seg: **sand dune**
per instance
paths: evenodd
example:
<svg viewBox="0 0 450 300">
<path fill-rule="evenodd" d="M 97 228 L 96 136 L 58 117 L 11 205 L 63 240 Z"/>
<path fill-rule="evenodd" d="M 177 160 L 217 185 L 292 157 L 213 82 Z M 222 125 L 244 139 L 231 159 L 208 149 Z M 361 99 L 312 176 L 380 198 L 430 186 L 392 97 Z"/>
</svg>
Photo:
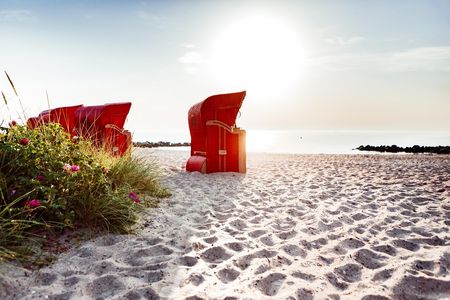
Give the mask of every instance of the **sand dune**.
<svg viewBox="0 0 450 300">
<path fill-rule="evenodd" d="M 187 151 L 137 149 L 135 154 L 156 158 L 166 173 L 165 183 L 173 190 L 173 196 L 163 202 L 160 208 L 144 213 L 140 231 L 136 236 L 114 235 L 100 237 L 64 254 L 51 266 L 33 273 L 3 264 L 0 282 L 1 298 L 22 299 L 48 298 L 55 299 L 319 299 L 444 299 L 450 296 L 450 157 L 439 156 L 325 155 L 288 155 L 248 154 L 248 174 L 213 174 L 185 173 L 183 166 L 188 156 Z"/>
</svg>

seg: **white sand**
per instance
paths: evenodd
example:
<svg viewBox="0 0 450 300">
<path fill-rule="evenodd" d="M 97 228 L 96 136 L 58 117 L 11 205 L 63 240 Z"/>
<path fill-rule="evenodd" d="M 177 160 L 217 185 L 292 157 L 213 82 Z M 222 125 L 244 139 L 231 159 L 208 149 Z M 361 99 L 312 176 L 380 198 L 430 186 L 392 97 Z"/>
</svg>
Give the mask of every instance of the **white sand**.
<svg viewBox="0 0 450 300">
<path fill-rule="evenodd" d="M 51 266 L 25 276 L 21 268 L 4 265 L 0 268 L 4 273 L 0 278 L 0 298 L 32 299 L 36 298 L 63 299 L 141 299 L 314 299 L 427 299 L 450 298 L 450 157 L 435 156 L 329 155 L 280 155 L 248 154 L 248 174 L 212 174 L 186 173 L 183 168 L 188 155 L 187 151 L 137 149 L 136 154 L 156 157 L 167 174 L 165 182 L 172 190 L 174 196 L 162 202 L 161 207 L 145 213 L 142 232 L 135 236 L 110 235 L 87 242 L 63 255 Z"/>
</svg>

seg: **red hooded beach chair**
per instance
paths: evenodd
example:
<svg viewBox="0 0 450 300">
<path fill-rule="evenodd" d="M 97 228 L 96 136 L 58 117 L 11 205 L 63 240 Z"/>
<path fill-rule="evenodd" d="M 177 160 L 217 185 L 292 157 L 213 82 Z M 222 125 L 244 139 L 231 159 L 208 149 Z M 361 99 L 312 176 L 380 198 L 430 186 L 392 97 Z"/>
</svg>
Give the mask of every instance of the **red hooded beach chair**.
<svg viewBox="0 0 450 300">
<path fill-rule="evenodd" d="M 41 124 L 50 123 L 58 123 L 63 127 L 65 131 L 69 133 L 73 136 L 76 134 L 75 131 L 74 118 L 75 120 L 75 111 L 83 105 L 75 105 L 77 106 L 60 107 L 43 111 L 37 117 L 29 118 L 27 121 L 27 125 L 31 128 L 35 128 Z"/>
<path fill-rule="evenodd" d="M 131 146 L 132 141 L 131 137 L 131 133 L 123 128 L 127 116 L 131 107 L 131 102 L 126 102 L 124 103 L 117 103 L 94 106 L 83 106 L 75 111 L 75 127 L 78 134 L 83 137 L 91 139 L 96 146 L 103 147 L 115 155 L 122 155 L 126 153 Z"/>
<path fill-rule="evenodd" d="M 190 172 L 197 171 L 204 173 L 221 172 L 235 172 L 246 173 L 246 165 L 245 131 L 235 126 L 236 118 L 246 94 L 244 90 L 243 92 L 216 95 L 209 97 L 205 100 L 191 107 L 188 114 L 188 119 L 191 138 L 191 156 L 186 165 L 186 170 Z"/>
</svg>

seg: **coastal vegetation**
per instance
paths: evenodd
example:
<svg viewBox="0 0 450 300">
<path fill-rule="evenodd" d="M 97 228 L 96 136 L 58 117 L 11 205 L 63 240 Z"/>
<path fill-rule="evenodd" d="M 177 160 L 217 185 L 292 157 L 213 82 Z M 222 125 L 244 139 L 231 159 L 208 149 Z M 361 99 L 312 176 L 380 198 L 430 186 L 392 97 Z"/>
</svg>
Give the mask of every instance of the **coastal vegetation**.
<svg viewBox="0 0 450 300">
<path fill-rule="evenodd" d="M 129 233 L 138 219 L 138 212 L 146 207 L 153 207 L 157 205 L 158 199 L 169 196 L 170 192 L 160 184 L 160 172 L 155 163 L 146 161 L 131 155 L 131 150 L 121 157 L 111 155 L 106 149 L 94 147 L 90 139 L 70 135 L 59 124 L 53 123 L 43 124 L 33 129 L 12 120 L 7 125 L 5 120 L 0 120 L 0 261 L 12 259 L 36 259 L 49 236 L 56 236 L 66 230 L 88 229 L 97 232 Z M 3 96 L 4 104 L 8 106 L 7 98 Z"/>
<path fill-rule="evenodd" d="M 397 153 L 401 152 L 418 154 L 419 153 L 442 154 L 450 154 L 450 146 L 423 146 L 415 145 L 411 147 L 400 147 L 396 145 L 387 146 L 389 145 L 375 146 L 367 145 L 365 146 L 361 145 L 355 149 L 362 151 L 372 151 L 390 153 Z"/>
</svg>

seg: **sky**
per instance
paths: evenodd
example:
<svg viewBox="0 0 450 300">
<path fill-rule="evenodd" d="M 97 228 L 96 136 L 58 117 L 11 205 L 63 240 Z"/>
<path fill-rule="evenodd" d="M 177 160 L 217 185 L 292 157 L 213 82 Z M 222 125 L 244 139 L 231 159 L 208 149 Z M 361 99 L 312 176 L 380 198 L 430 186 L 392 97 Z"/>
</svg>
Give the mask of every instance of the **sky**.
<svg viewBox="0 0 450 300">
<path fill-rule="evenodd" d="M 126 127 L 142 140 L 151 140 L 177 133 L 188 137 L 187 114 L 189 107 L 211 95 L 246 90 L 247 94 L 236 125 L 251 130 L 275 130 L 294 129 L 317 130 L 415 130 L 450 131 L 450 1 L 379 0 L 317 1 L 199 1 L 92 1 L 0 0 L 0 69 L 8 71 L 16 86 L 27 116 L 33 116 L 48 108 L 47 93 L 51 108 L 79 104 L 90 105 L 128 101 L 133 102 Z M 13 116 L 20 108 L 6 77 L 0 74 L 0 88 L 7 96 Z M 9 120 L 9 114 L 3 103 L 0 108 L 4 119 Z"/>
</svg>

